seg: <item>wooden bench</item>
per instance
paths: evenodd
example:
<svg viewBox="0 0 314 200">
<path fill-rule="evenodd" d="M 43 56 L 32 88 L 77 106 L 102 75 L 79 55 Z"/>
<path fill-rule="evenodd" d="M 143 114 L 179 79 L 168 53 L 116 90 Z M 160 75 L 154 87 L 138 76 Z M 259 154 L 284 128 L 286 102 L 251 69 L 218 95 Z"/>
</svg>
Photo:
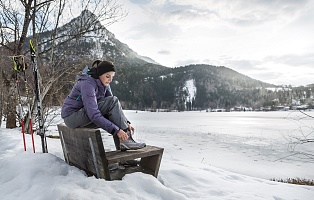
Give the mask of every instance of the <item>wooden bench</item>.
<svg viewBox="0 0 314 200">
<path fill-rule="evenodd" d="M 69 164 L 85 171 L 90 176 L 94 175 L 98 178 L 102 178 L 108 180 L 121 180 L 125 174 L 136 172 L 142 172 L 157 177 L 164 149 L 153 146 L 147 146 L 142 149 L 137 150 L 119 151 L 111 151 L 105 152 L 101 136 L 100 130 L 98 129 L 81 128 L 73 129 L 69 128 L 63 124 L 59 124 L 57 125 L 63 150 L 65 161 Z M 117 165 L 117 163 L 136 159 L 140 159 L 139 164 L 135 166 L 127 167 L 117 167 L 113 170 L 109 169 L 109 166 Z"/>
</svg>

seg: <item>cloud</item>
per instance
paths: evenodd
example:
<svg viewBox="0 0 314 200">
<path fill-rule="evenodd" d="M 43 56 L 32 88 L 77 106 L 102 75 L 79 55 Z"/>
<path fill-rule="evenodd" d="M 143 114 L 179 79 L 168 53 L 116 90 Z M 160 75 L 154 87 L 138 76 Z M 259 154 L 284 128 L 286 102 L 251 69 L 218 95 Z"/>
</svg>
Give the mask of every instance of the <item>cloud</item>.
<svg viewBox="0 0 314 200">
<path fill-rule="evenodd" d="M 152 0 L 131 0 L 129 1 L 135 4 L 140 4 L 141 5 L 151 3 Z"/>
<path fill-rule="evenodd" d="M 163 55 L 171 55 L 171 52 L 168 50 L 160 50 L 162 51 L 158 51 L 157 53 Z"/>
<path fill-rule="evenodd" d="M 237 26 L 259 26 L 267 22 L 277 21 L 281 22 L 293 19 L 295 15 L 302 11 L 306 6 L 308 0 L 302 0 L 298 1 L 292 0 L 271 0 L 267 1 L 263 0 L 250 1 L 244 0 L 237 0 L 233 1 L 227 0 L 214 1 L 194 0 L 170 0 L 165 3 L 165 6 L 169 4 L 174 8 L 176 6 L 181 7 L 188 6 L 195 11 L 199 11 L 201 13 L 206 13 L 213 14 L 218 17 L 219 17 L 221 21 Z M 187 12 L 187 16 L 192 14 Z"/>
<path fill-rule="evenodd" d="M 230 66 L 234 69 L 237 70 L 246 71 L 246 72 L 250 70 L 254 70 L 258 69 L 257 66 L 259 66 L 261 63 L 261 61 L 255 60 L 247 60 L 241 59 L 239 60 L 223 60 L 225 66 Z"/>
<path fill-rule="evenodd" d="M 292 54 L 277 56 L 271 56 L 265 57 L 264 61 L 267 62 L 274 62 L 292 66 L 309 66 L 312 68 L 314 68 L 314 53 L 312 54 L 305 54 L 301 55 L 297 54 Z"/>
<path fill-rule="evenodd" d="M 196 22 L 199 20 L 206 20 L 217 19 L 217 14 L 214 12 L 206 10 L 184 9 L 186 10 L 175 10 L 171 12 L 167 15 L 167 17 L 171 17 L 175 19 L 178 22 L 182 21 L 184 22 L 188 21 L 192 21 L 193 24 L 196 20 Z"/>
<path fill-rule="evenodd" d="M 149 57 L 166 66 L 172 67 L 200 63 L 227 67 L 254 78 L 271 83 L 280 84 L 286 84 L 291 80 L 291 84 L 304 83 L 310 80 L 308 74 L 314 74 L 313 59 L 314 42 L 312 34 L 314 30 L 314 1 L 304 0 L 254 0 L 250 1 L 244 0 L 221 0 L 217 1 L 211 0 L 146 0 L 142 1 L 130 0 L 128 1 L 129 15 L 123 23 L 117 23 L 113 32 L 119 40 L 127 44 L 138 53 Z"/>
</svg>

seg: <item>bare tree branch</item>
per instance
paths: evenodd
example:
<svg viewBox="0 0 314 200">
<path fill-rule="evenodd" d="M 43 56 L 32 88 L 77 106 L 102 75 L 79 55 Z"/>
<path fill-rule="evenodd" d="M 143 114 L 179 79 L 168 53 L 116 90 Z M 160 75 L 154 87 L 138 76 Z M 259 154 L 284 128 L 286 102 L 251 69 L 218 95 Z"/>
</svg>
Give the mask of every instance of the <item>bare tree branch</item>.
<svg viewBox="0 0 314 200">
<path fill-rule="evenodd" d="M 300 112 L 308 117 L 313 118 L 314 118 L 313 116 L 307 114 L 303 111 L 299 110 L 299 112 Z"/>
<path fill-rule="evenodd" d="M 69 69 L 64 68 L 65 63 L 61 63 L 57 60 L 62 60 L 63 55 L 56 53 L 56 49 L 62 46 L 72 46 L 71 42 L 84 37 L 91 37 L 86 34 L 104 29 L 99 23 L 100 21 L 104 25 L 109 25 L 121 19 L 126 15 L 122 10 L 122 6 L 117 3 L 117 0 L 90 0 L 86 1 L 82 0 L 19 0 L 14 1 L 8 0 L 0 0 L 0 40 L 1 48 L 6 49 L 9 55 L 25 54 L 29 51 L 26 47 L 27 37 L 33 34 L 33 41 L 38 49 L 37 56 L 40 65 L 41 71 L 46 70 L 45 65 L 50 73 L 39 73 L 39 77 L 43 76 L 40 80 L 40 84 L 43 89 L 42 96 L 43 100 L 47 94 L 53 93 L 53 89 L 58 90 L 59 87 L 52 87 L 62 78 L 62 74 L 66 74 L 69 70 L 75 70 L 74 66 Z M 67 27 L 68 30 L 63 32 L 59 29 L 65 22 L 60 20 L 74 18 L 74 16 L 89 9 L 94 15 L 93 17 L 87 16 L 73 27 Z M 11 91 L 10 97 L 7 101 L 11 107 L 9 110 L 15 110 L 15 102 L 14 83 L 14 71 L 10 73 L 5 73 L 7 77 L 5 79 L 9 83 L 5 91 Z M 10 124 L 16 124 L 11 113 Z M 41 37 L 45 34 L 50 34 L 50 37 L 45 37 L 45 42 Z M 72 11 L 72 4 L 76 8 Z M 72 17 L 67 16 L 72 13 Z M 30 27 L 30 22 L 34 23 Z M 65 8 L 71 8 L 66 11 Z"/>
<path fill-rule="evenodd" d="M 294 121 L 298 127 L 298 129 L 290 131 L 289 133 L 285 134 L 285 138 L 288 142 L 288 151 L 292 152 L 293 153 L 287 156 L 276 160 L 280 160 L 285 158 L 294 156 L 304 160 L 308 159 L 309 163 L 314 161 L 314 156 L 311 152 L 307 152 L 306 147 L 305 149 L 301 148 L 296 148 L 298 147 L 302 147 L 299 145 L 305 145 L 314 142 L 314 128 L 309 124 L 312 124 L 311 122 L 309 123 L 308 118 L 314 118 L 302 111 L 299 112 L 302 113 L 302 116 L 298 116 L 294 117 L 291 112 L 289 115 L 291 119 L 287 117 L 286 119 Z"/>
</svg>

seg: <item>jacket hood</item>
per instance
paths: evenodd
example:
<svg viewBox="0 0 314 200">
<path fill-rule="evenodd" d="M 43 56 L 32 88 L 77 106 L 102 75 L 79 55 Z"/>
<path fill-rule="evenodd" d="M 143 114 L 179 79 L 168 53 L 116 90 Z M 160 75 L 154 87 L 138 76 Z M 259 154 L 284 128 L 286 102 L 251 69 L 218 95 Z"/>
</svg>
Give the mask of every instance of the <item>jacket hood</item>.
<svg viewBox="0 0 314 200">
<path fill-rule="evenodd" d="M 77 80 L 83 80 L 87 78 L 87 77 L 91 77 L 86 73 L 89 71 L 89 68 L 86 66 L 76 77 Z"/>
<path fill-rule="evenodd" d="M 96 79 L 92 77 L 88 74 L 87 74 L 89 70 L 90 69 L 86 66 L 76 77 L 76 80 L 79 81 L 86 80 L 93 81 L 99 86 L 103 86 L 100 80 L 98 79 Z"/>
</svg>

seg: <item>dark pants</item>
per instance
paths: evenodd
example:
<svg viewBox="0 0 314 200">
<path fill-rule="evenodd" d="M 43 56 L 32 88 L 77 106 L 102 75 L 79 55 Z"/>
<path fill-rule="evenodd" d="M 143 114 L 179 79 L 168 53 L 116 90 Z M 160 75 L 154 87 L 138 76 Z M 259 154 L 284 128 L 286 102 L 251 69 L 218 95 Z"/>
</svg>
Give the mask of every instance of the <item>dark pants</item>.
<svg viewBox="0 0 314 200">
<path fill-rule="evenodd" d="M 117 97 L 113 96 L 103 98 L 98 101 L 98 108 L 102 114 L 103 116 L 123 130 L 126 130 L 128 127 L 127 120 L 124 114 L 120 103 Z M 76 112 L 65 118 L 64 119 L 65 124 L 69 127 L 72 128 L 84 127 L 85 128 L 98 128 L 97 125 L 92 122 L 87 115 L 87 114 L 84 107 L 82 108 Z M 119 138 L 116 136 L 114 136 L 114 140 L 116 148 L 119 149 Z"/>
</svg>

